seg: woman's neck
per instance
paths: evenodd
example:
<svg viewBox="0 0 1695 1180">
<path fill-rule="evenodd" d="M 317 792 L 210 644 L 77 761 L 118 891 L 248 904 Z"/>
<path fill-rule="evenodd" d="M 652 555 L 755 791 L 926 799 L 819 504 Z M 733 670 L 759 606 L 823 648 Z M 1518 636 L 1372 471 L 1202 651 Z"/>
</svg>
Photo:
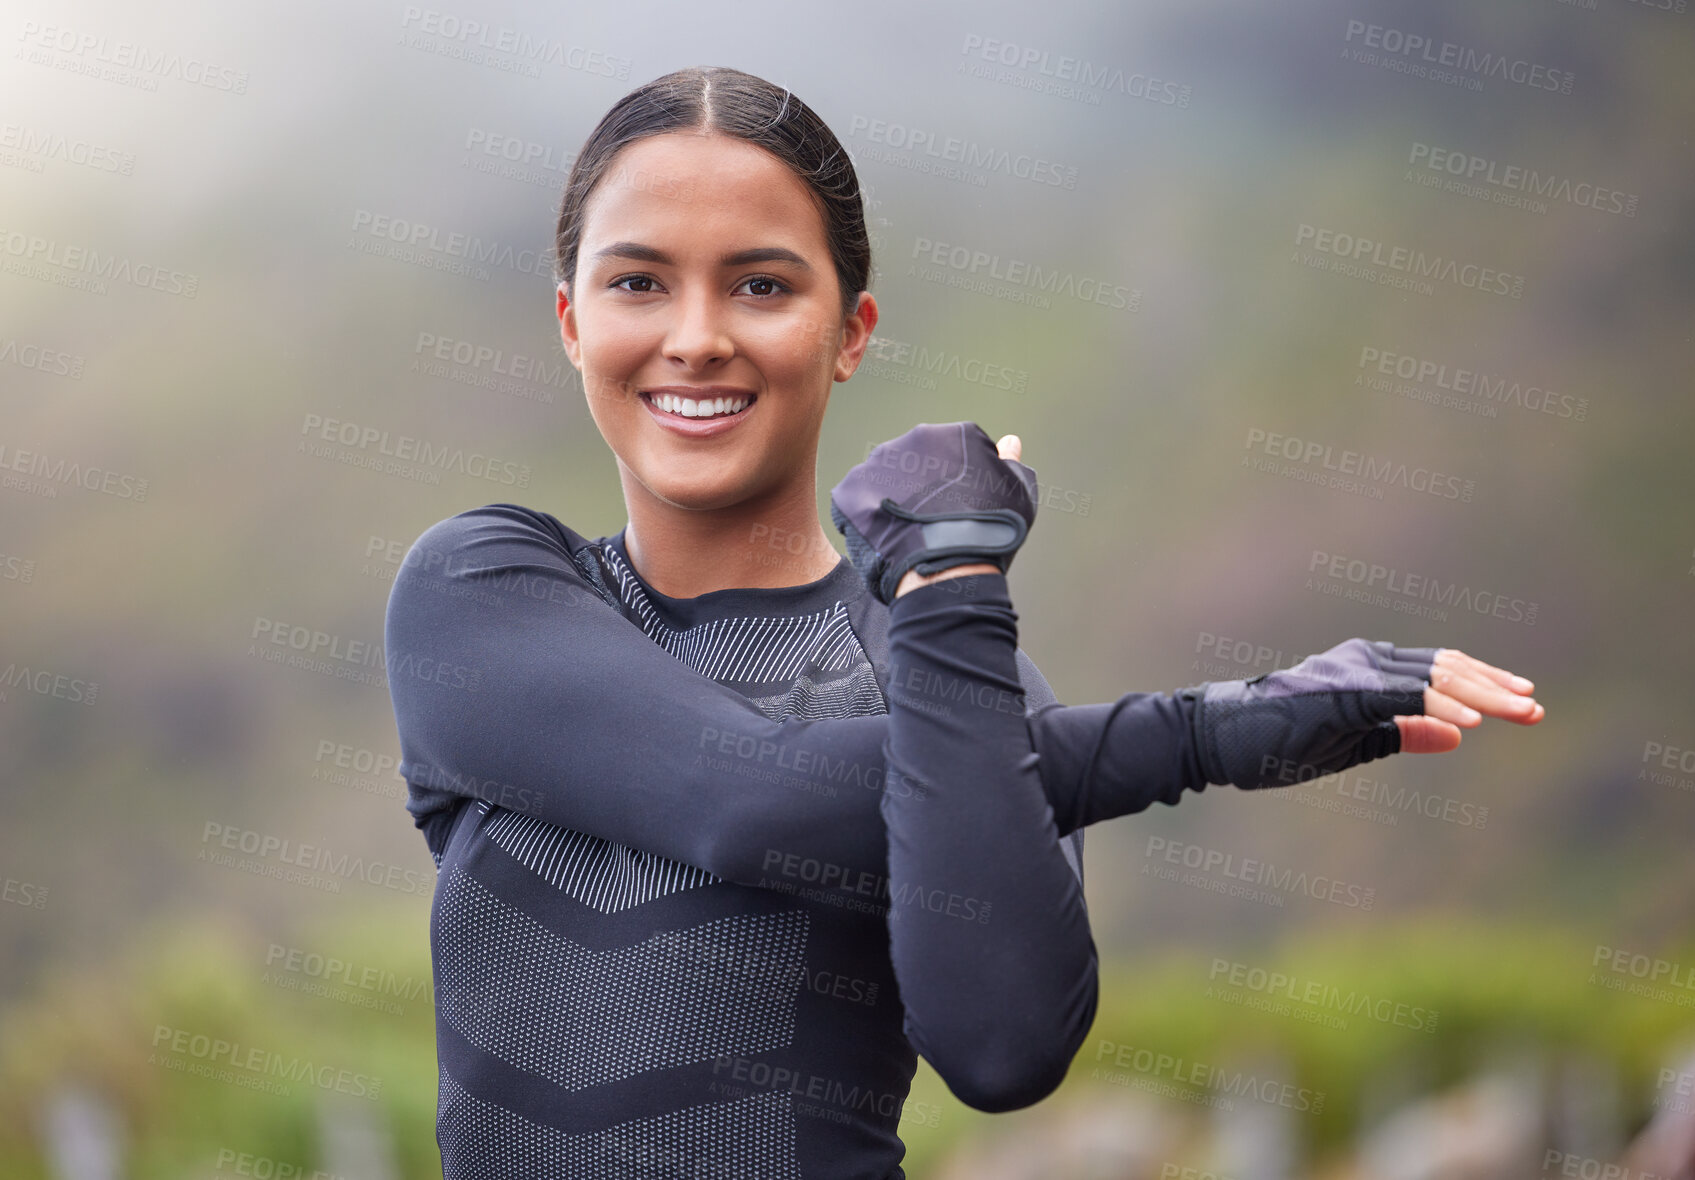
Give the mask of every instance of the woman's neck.
<svg viewBox="0 0 1695 1180">
<path fill-rule="evenodd" d="M 750 501 L 718 510 L 688 510 L 659 500 L 633 479 L 625 478 L 625 497 L 629 518 L 624 540 L 631 562 L 649 587 L 670 598 L 690 598 L 727 588 L 779 588 L 806 584 L 828 576 L 842 560 L 822 528 L 812 494 L 801 496 L 798 491 L 763 501 Z"/>
</svg>

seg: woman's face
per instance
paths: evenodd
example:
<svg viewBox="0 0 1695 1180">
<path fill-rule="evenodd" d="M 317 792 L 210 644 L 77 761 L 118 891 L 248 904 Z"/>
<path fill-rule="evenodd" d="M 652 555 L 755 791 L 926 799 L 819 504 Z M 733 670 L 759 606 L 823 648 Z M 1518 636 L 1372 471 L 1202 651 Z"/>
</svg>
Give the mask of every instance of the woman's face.
<svg viewBox="0 0 1695 1180">
<path fill-rule="evenodd" d="M 816 445 L 832 382 L 847 380 L 856 368 L 876 319 L 875 301 L 862 292 L 855 313 L 843 319 L 840 289 L 819 209 L 807 185 L 777 158 L 750 143 L 724 135 L 683 132 L 644 137 L 621 150 L 587 201 L 571 298 L 560 286 L 558 308 L 565 349 L 583 378 L 591 416 L 619 460 L 628 495 L 632 479 L 661 502 L 696 510 L 723 508 L 804 485 L 809 502 L 813 492 Z"/>
</svg>

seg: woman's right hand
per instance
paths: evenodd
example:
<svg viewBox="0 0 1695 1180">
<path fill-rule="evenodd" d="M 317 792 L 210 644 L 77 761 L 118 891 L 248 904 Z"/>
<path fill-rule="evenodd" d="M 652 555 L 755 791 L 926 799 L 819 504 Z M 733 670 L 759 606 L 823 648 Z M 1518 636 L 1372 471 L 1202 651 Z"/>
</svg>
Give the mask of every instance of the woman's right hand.
<svg viewBox="0 0 1695 1180">
<path fill-rule="evenodd" d="M 972 563 L 953 567 L 928 575 L 921 574 L 914 570 L 909 570 L 902 576 L 893 596 L 898 598 L 916 588 L 934 582 L 973 574 L 1002 572 L 997 566 L 987 563 Z M 1021 456 L 1021 441 L 1017 435 L 1007 434 L 997 441 L 997 452 L 1002 459 L 1017 462 Z"/>
<path fill-rule="evenodd" d="M 874 448 L 831 492 L 831 518 L 846 539 L 849 556 L 875 597 L 887 604 L 911 585 L 907 574 L 931 575 L 942 571 L 1005 572 L 1034 522 L 1037 499 L 1036 472 L 995 446 L 979 425 L 967 421 L 942 424 L 926 423 Z M 1002 446 L 1017 451 L 1016 436 L 1003 436 Z"/>
</svg>

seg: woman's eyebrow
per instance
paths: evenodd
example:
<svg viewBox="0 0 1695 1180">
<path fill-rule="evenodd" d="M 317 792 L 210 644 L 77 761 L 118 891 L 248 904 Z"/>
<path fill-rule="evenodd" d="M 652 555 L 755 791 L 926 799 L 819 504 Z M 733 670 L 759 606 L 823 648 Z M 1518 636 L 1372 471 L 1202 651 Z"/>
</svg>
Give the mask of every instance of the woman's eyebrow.
<svg viewBox="0 0 1695 1180">
<path fill-rule="evenodd" d="M 812 270 L 810 264 L 795 251 L 779 246 L 762 246 L 737 251 L 721 256 L 720 266 L 729 267 L 766 262 L 786 262 L 805 270 Z M 656 248 L 632 241 L 619 241 L 593 252 L 592 260 L 617 257 L 663 265 L 673 265 L 672 257 Z"/>
</svg>

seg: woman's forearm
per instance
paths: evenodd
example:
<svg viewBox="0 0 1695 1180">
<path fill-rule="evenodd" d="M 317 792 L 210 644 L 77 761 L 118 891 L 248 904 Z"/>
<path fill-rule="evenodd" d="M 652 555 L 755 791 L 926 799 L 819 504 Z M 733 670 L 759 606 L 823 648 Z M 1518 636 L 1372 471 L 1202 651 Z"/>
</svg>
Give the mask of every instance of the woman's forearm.
<svg viewBox="0 0 1695 1180">
<path fill-rule="evenodd" d="M 886 756 L 891 772 L 927 788 L 922 796 L 885 794 L 880 806 L 887 825 L 891 956 L 906 1013 L 906 1034 L 964 1102 L 984 1110 L 1008 1110 L 1034 1103 L 1058 1086 L 1093 1020 L 1098 996 L 1097 961 L 1079 881 L 1064 858 L 1031 732 L 1018 692 L 1016 619 L 1003 573 L 993 569 L 941 584 L 920 585 L 891 604 L 889 717 Z"/>
</svg>

